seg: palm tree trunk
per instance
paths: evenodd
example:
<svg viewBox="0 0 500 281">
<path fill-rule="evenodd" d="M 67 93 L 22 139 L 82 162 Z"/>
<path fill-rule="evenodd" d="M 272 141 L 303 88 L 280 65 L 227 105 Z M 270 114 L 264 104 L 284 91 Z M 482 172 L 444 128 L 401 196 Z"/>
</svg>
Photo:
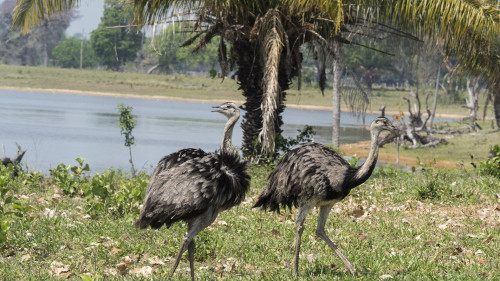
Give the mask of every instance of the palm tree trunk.
<svg viewBox="0 0 500 281">
<path fill-rule="evenodd" d="M 340 143 L 339 144 L 340 132 L 340 112 L 341 114 L 340 105 L 341 100 L 340 95 L 340 88 L 342 68 L 341 63 L 342 65 L 342 46 L 340 42 L 335 42 L 334 45 L 335 58 L 333 64 L 333 98 L 332 105 L 333 107 L 332 112 L 333 116 L 332 133 L 332 142 L 335 147 L 339 147 Z"/>
<path fill-rule="evenodd" d="M 497 84 L 495 88 L 494 86 L 494 101 L 493 101 L 495 120 L 496 120 L 497 128 L 498 129 L 500 130 L 500 84 Z"/>
<path fill-rule="evenodd" d="M 258 46 L 248 42 L 234 42 L 233 47 L 238 55 L 238 70 L 236 74 L 239 87 L 246 100 L 243 109 L 246 111 L 241 124 L 243 132 L 242 150 L 244 157 L 254 157 L 258 156 L 271 157 L 275 157 L 275 150 L 265 155 L 261 155 L 262 144 L 257 140 L 263 126 L 263 120 L 261 104 L 262 104 L 263 92 L 262 83 L 264 74 L 263 73 L 262 59 L 254 50 Z M 285 107 L 284 103 L 286 94 L 285 90 L 289 89 L 290 85 L 290 79 L 286 74 L 283 63 L 279 67 L 278 83 L 280 90 L 278 103 L 275 114 L 274 126 L 275 134 L 282 134 L 281 127 L 283 123 L 281 114 Z"/>
<path fill-rule="evenodd" d="M 243 131 L 242 150 L 244 157 L 251 157 L 256 155 L 257 138 L 262 126 L 262 114 L 260 106 L 263 92 L 261 85 L 262 77 L 262 69 L 260 66 L 260 60 L 252 50 L 256 48 L 255 44 L 249 44 L 234 42 L 233 47 L 238 55 L 239 55 L 237 63 L 238 67 L 237 76 L 237 81 L 239 85 L 239 89 L 244 93 L 242 93 L 246 100 L 243 108 L 245 111 L 241 125 Z"/>
</svg>

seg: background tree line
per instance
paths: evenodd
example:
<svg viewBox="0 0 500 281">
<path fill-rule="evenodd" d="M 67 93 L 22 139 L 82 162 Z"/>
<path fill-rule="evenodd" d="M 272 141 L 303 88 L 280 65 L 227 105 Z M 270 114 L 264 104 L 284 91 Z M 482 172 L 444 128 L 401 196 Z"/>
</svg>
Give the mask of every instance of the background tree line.
<svg viewBox="0 0 500 281">
<path fill-rule="evenodd" d="M 0 26 L 0 62 L 7 64 L 55 66 L 66 68 L 80 68 L 80 59 L 83 68 L 95 68 L 99 67 L 117 71 L 122 70 L 128 64 L 132 65 L 137 72 L 155 71 L 163 73 L 175 73 L 198 72 L 207 74 L 212 70 L 220 72 L 217 49 L 220 43 L 218 36 L 202 49 L 193 54 L 193 46 L 181 47 L 182 43 L 194 35 L 192 23 L 177 23 L 168 25 L 155 39 L 148 37 L 144 38 L 144 32 L 124 28 L 129 24 L 130 14 L 119 0 L 107 0 L 101 22 L 96 30 L 92 31 L 90 39 L 84 38 L 83 33 L 68 37 L 63 33 L 71 21 L 79 17 L 72 9 L 47 20 L 47 24 L 38 26 L 35 30 L 25 35 L 18 31 L 11 30 L 12 20 L 12 13 L 17 0 L 5 0 L 0 6 L 1 21 Z M 415 72 L 412 68 L 411 58 L 415 56 L 414 42 L 393 37 L 389 37 L 370 43 L 372 48 L 357 47 L 346 49 L 344 56 L 347 70 L 358 77 L 370 93 L 373 84 L 382 84 L 392 86 L 414 85 L 416 80 Z M 304 62 L 302 77 L 303 81 L 315 87 L 320 77 L 321 59 L 303 47 Z M 440 62 L 438 56 L 426 52 L 427 60 L 425 64 L 427 68 L 438 69 Z M 453 65 L 441 71 L 444 78 L 453 69 Z M 465 87 L 464 79 L 457 79 L 453 84 Z M 330 74 L 331 69 L 325 71 Z M 118 26 L 122 28 L 109 28 Z M 43 43 L 39 38 L 44 38 Z M 326 79 L 331 79 L 329 74 Z"/>
</svg>

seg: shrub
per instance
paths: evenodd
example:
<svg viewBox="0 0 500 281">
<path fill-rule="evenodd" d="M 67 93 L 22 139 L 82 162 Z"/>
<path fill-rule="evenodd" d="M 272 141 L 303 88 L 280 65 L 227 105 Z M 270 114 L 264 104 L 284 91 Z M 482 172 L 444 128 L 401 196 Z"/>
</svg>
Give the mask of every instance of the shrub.
<svg viewBox="0 0 500 281">
<path fill-rule="evenodd" d="M 63 191 L 66 195 L 73 196 L 77 194 L 80 190 L 82 180 L 81 176 L 86 172 L 90 170 L 88 164 L 84 164 L 85 159 L 81 158 L 76 158 L 77 163 L 78 161 L 79 166 L 75 166 L 67 165 L 60 163 L 55 169 L 50 171 L 51 178 L 54 184 L 58 185 Z"/>
<path fill-rule="evenodd" d="M 498 178 L 500 178 L 500 145 L 496 144 L 491 149 L 492 152 L 494 156 L 479 163 L 479 170 L 481 174 L 494 176 Z"/>
<path fill-rule="evenodd" d="M 112 169 L 104 171 L 100 174 L 93 176 L 88 187 L 84 189 L 85 198 L 87 202 L 87 213 L 94 217 L 101 212 L 110 210 L 112 215 L 119 217 L 127 216 L 128 217 L 136 217 L 139 213 L 139 207 L 142 202 L 148 183 L 149 178 L 144 172 L 130 179 Z"/>
</svg>

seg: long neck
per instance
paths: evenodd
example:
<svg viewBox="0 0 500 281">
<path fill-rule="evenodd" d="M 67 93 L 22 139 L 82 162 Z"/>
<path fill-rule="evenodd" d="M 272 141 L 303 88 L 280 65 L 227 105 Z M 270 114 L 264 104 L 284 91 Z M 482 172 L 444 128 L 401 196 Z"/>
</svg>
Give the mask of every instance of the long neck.
<svg viewBox="0 0 500 281">
<path fill-rule="evenodd" d="M 378 155 L 379 149 L 378 143 L 378 139 L 380 131 L 376 130 L 371 132 L 371 140 L 370 151 L 368 156 L 366 160 L 357 170 L 351 180 L 351 182 L 357 185 L 361 184 L 367 180 L 370 176 L 374 169 L 377 162 Z"/>
<path fill-rule="evenodd" d="M 222 142 L 221 146 L 221 150 L 223 153 L 231 151 L 232 147 L 232 140 L 231 142 L 233 129 L 236 123 L 239 118 L 239 113 L 236 114 L 228 119 L 224 129 Z"/>
</svg>

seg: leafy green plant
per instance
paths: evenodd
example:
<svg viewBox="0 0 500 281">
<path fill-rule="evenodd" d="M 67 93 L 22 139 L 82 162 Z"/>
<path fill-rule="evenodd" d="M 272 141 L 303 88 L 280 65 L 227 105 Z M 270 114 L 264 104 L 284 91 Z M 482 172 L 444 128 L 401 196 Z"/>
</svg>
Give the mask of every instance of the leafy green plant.
<svg viewBox="0 0 500 281">
<path fill-rule="evenodd" d="M 112 198 L 115 192 L 115 178 L 116 172 L 112 169 L 103 171 L 102 174 L 96 173 L 92 178 L 89 185 L 83 190 L 85 197 L 87 201 L 87 213 L 94 215 L 98 212 L 103 210 L 108 207 L 108 206 L 113 199 Z"/>
<path fill-rule="evenodd" d="M 84 188 L 84 192 L 87 203 L 87 213 L 94 217 L 103 211 L 109 211 L 113 215 L 119 217 L 127 216 L 134 217 L 139 213 L 139 206 L 142 202 L 149 180 L 149 176 L 144 173 L 142 173 L 130 179 L 117 172 L 113 169 L 102 171 L 102 174 L 97 174 L 92 177 L 88 186 Z"/>
<path fill-rule="evenodd" d="M 44 182 L 44 177 L 42 173 L 33 171 L 33 172 L 28 173 L 24 174 L 24 177 L 22 177 L 22 184 L 25 186 L 29 186 L 33 188 L 35 187 L 39 190 L 41 190 L 45 187 Z"/>
<path fill-rule="evenodd" d="M 484 175 L 489 175 L 494 176 L 498 178 L 500 178 L 500 145 L 496 144 L 491 148 L 491 152 L 492 152 L 494 156 L 485 160 L 480 162 L 479 165 L 479 171 Z"/>
<path fill-rule="evenodd" d="M 58 165 L 55 169 L 51 170 L 50 174 L 52 181 L 62 189 L 64 193 L 70 196 L 76 195 L 80 190 L 80 184 L 82 181 L 82 175 L 90 170 L 88 163 L 84 163 L 85 159 L 83 158 L 75 158 L 79 166 L 66 165 L 62 163 Z"/>
<path fill-rule="evenodd" d="M 113 212 L 120 216 L 136 217 L 140 211 L 139 207 L 143 200 L 149 181 L 149 176 L 144 173 L 140 173 L 139 175 L 127 181 L 121 182 L 120 188 L 117 192 L 114 197 Z"/>
<path fill-rule="evenodd" d="M 348 160 L 349 164 L 354 167 L 355 167 L 361 158 L 356 155 L 351 156 L 351 159 Z"/>
<path fill-rule="evenodd" d="M 14 181 L 11 176 L 14 171 L 14 167 L 11 165 L 4 166 L 0 164 L 0 248 L 3 248 L 8 239 L 7 234 L 14 220 L 20 220 L 25 218 L 25 214 L 30 211 L 32 207 L 26 204 L 25 204 L 14 196 L 15 192 L 15 186 Z"/>
<path fill-rule="evenodd" d="M 303 129 L 301 129 L 297 130 L 298 134 L 295 138 L 290 137 L 286 138 L 280 135 L 277 135 L 276 140 L 276 150 L 277 152 L 281 152 L 281 154 L 284 154 L 291 150 L 294 146 L 304 143 L 310 142 L 314 139 L 313 138 L 316 133 L 313 127 L 309 125 L 305 125 Z"/>
<path fill-rule="evenodd" d="M 129 148 L 129 153 L 130 157 L 129 161 L 131 165 L 132 176 L 135 176 L 135 170 L 133 162 L 132 155 L 131 146 L 135 143 L 135 139 L 132 133 L 135 126 L 135 122 L 133 117 L 131 113 L 133 108 L 121 103 L 116 107 L 120 114 L 119 122 L 118 124 L 121 129 L 121 134 L 125 136 L 125 141 L 124 145 Z"/>
<path fill-rule="evenodd" d="M 275 161 L 281 155 L 285 154 L 296 146 L 303 143 L 312 142 L 313 138 L 316 133 L 311 125 L 305 125 L 303 129 L 296 130 L 300 133 L 295 138 L 289 137 L 285 138 L 280 134 L 276 134 L 275 145 L 275 151 L 274 155 L 270 155 L 273 157 L 264 157 L 264 155 L 261 155 L 261 150 L 262 146 L 256 137 L 253 141 L 252 144 L 253 149 L 250 154 L 250 158 L 254 159 L 258 159 L 258 162 L 263 162 L 268 164 Z"/>
<path fill-rule="evenodd" d="M 398 174 L 402 173 L 402 168 L 400 167 L 398 168 L 392 165 L 383 165 L 385 166 L 381 166 L 376 169 L 375 170 L 372 176 L 373 177 L 387 178 L 388 177 L 394 177 L 398 176 Z"/>
</svg>

